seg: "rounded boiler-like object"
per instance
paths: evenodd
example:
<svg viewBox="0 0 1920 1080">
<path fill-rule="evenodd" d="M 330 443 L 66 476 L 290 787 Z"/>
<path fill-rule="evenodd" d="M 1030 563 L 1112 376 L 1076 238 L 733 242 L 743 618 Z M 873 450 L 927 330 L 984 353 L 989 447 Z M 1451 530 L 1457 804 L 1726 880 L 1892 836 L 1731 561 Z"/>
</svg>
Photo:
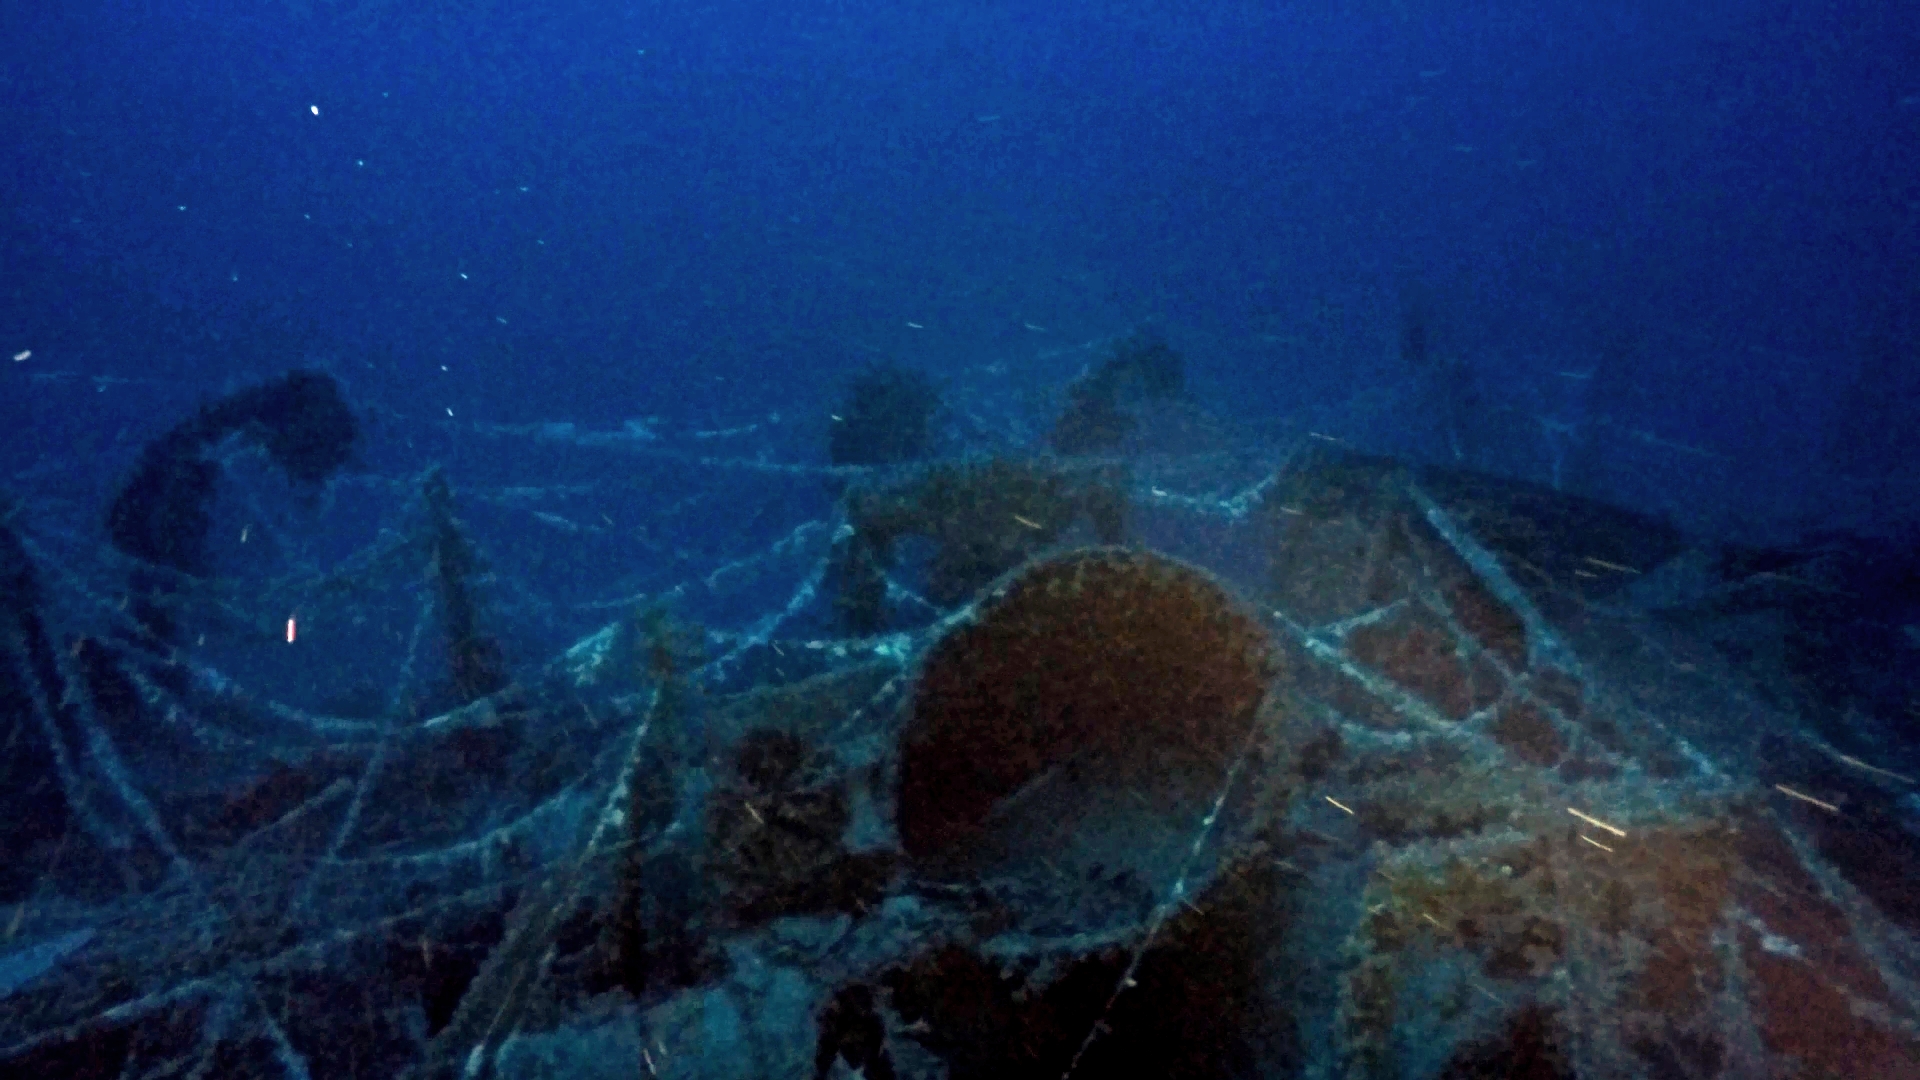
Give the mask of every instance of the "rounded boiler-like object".
<svg viewBox="0 0 1920 1080">
<path fill-rule="evenodd" d="M 975 612 L 929 649 L 919 675 L 901 748 L 896 816 L 903 846 L 914 858 L 934 862 L 967 857 L 983 846 L 1003 846 L 1010 831 L 1097 829 L 1106 809 L 1153 807 L 1186 800 L 1191 780 L 1216 780 L 1240 749 L 1273 674 L 1273 651 L 1266 631 L 1207 573 L 1164 556 L 1137 550 L 1098 547 L 1037 561 L 1003 580 L 981 600 Z"/>
</svg>

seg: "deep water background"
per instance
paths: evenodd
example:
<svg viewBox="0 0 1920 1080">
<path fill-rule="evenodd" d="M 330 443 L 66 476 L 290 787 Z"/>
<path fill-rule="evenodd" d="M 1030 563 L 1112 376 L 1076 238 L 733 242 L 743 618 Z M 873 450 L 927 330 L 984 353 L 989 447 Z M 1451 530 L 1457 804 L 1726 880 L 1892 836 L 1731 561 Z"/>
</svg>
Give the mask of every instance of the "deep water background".
<svg viewBox="0 0 1920 1080">
<path fill-rule="evenodd" d="M 1430 315 L 1434 349 L 1472 378 L 1464 399 L 1484 426 L 1471 465 L 1544 480 L 1554 476 L 1551 432 L 1606 420 L 1587 457 L 1614 461 L 1613 445 L 1689 447 L 1563 478 L 1569 487 L 1667 512 L 1650 494 L 1712 462 L 1713 506 L 1689 494 L 1694 525 L 1779 539 L 1826 526 L 1881 529 L 1914 519 L 1919 436 L 1920 8 L 1896 3 L 1241 3 L 1121 2 L 670 4 L 200 0 L 77 2 L 0 7 L 5 283 L 0 300 L 0 358 L 0 463 L 9 475 L 64 468 L 79 498 L 103 492 L 149 439 L 200 398 L 307 362 L 332 370 L 390 434 L 380 452 L 404 456 L 408 431 L 552 420 L 611 426 L 642 416 L 693 429 L 780 416 L 788 453 L 819 459 L 818 426 L 848 373 L 885 358 L 939 373 L 992 362 L 1036 387 L 1058 387 L 1084 358 L 1067 347 L 1153 322 L 1183 349 L 1200 400 L 1261 430 L 1326 428 L 1369 448 L 1445 460 L 1453 447 L 1431 429 L 1434 382 L 1401 362 L 1401 320 L 1411 302 Z"/>
<path fill-rule="evenodd" d="M 1148 400 L 1123 484 L 1133 537 L 1273 597 L 1274 633 L 1313 648 L 1315 733 L 1300 728 L 1301 786 L 1357 818 L 1311 840 L 1355 846 L 1316 881 L 1299 939 L 1328 934 L 1298 980 L 1336 1029 L 1334 966 L 1348 964 L 1373 865 L 1408 864 L 1549 790 L 1692 830 L 1712 815 L 1756 826 L 1738 928 L 1693 916 L 1698 958 L 1661 948 L 1663 982 L 1727 967 L 1729 933 L 1795 997 L 1824 969 L 1805 1031 L 1868 1031 L 1833 987 L 1878 971 L 1849 957 L 1890 948 L 1864 913 L 1776 916 L 1753 897 L 1840 896 L 1812 852 L 1895 915 L 1920 809 L 1909 783 L 1920 593 L 1920 4 L 1910 0 L 1466 0 L 678 0 L 0 0 L 0 534 L 18 627 L 47 627 L 22 730 L 57 747 L 63 713 L 130 812 L 173 795 L 251 803 L 292 757 L 318 794 L 261 798 L 257 836 L 356 783 L 325 861 L 412 831 L 396 810 L 386 834 L 357 823 L 367 791 L 406 790 L 424 844 L 454 843 L 516 882 L 518 847 L 467 843 L 565 780 L 585 799 L 604 770 L 560 753 L 606 744 L 620 718 L 660 827 L 691 825 L 657 891 L 673 953 L 702 891 L 704 816 L 730 798 L 719 751 L 766 712 L 728 711 L 733 693 L 887 656 L 922 673 L 929 637 L 838 640 L 873 628 L 933 633 L 935 539 L 849 542 L 846 473 L 820 469 L 849 380 L 875 364 L 903 364 L 948 391 L 935 456 L 1039 452 L 1073 379 L 1136 329 L 1160 333 L 1182 356 L 1191 403 Z M 220 447 L 207 579 L 187 586 L 108 545 L 106 512 L 147 446 L 205 402 L 303 366 L 332 374 L 362 423 L 355 463 L 321 490 L 301 489 L 238 437 Z M 1636 510 L 1621 516 L 1455 476 L 1432 476 L 1461 530 L 1492 550 L 1474 579 L 1430 536 L 1412 545 L 1373 463 L 1270 487 L 1274 464 L 1319 436 L 1366 451 L 1522 479 Z M 809 706 L 825 749 L 877 784 L 921 682 L 887 677 L 888 689 Z M 466 729 L 394 723 L 435 715 L 509 680 L 529 693 L 527 757 L 467 751 Z M 231 921 L 240 951 L 177 968 L 220 972 L 208 1032 L 293 1000 L 247 972 L 279 917 Z M 215 471 L 186 453 L 149 471 L 153 519 L 198 525 L 193 483 Z M 1467 755 L 1419 733 L 1432 692 L 1472 709 L 1500 670 Z M 1323 485 L 1352 518 L 1275 541 L 1268 508 Z M 1487 567 L 1497 557 L 1547 582 L 1555 611 L 1519 617 Z M 1799 1040 L 1801 1017 L 1758 996 L 1732 1021 L 1724 992 L 1708 1010 L 1751 1050 L 1765 1012 Z M 340 896 L 342 912 L 415 902 L 410 868 Z M 1687 839 L 1644 848 L 1674 881 L 1720 859 Z M 1464 793 L 1456 809 L 1415 818 L 1415 773 Z M 1237 821 L 1247 742 L 1203 821 Z M 1430 1059 L 1459 1049 L 1413 1011 L 1396 1021 Z M 178 637 L 140 631 L 141 603 L 179 606 Z M 1411 992 L 1460 1008 L 1446 959 Z M 1113 509 L 1077 464 L 1074 516 Z M 1353 695 L 1322 650 L 1381 677 Z M 1368 819 L 1337 800 L 1349 783 L 1389 808 Z M 1070 754 L 1062 784 L 1111 804 Z M 389 734 L 409 744 L 419 772 L 388 771 Z M 1001 807 L 1044 818 L 1028 780 Z M 340 877 L 272 869 L 304 894 Z M 342 1009 L 374 1008 L 346 964 Z M 44 766 L 74 807 L 91 783 Z M 861 847 L 893 828 L 867 803 Z M 452 495 L 437 518 L 422 510 L 443 475 Z M 1671 538 L 1658 522 L 1734 544 Z"/>
</svg>

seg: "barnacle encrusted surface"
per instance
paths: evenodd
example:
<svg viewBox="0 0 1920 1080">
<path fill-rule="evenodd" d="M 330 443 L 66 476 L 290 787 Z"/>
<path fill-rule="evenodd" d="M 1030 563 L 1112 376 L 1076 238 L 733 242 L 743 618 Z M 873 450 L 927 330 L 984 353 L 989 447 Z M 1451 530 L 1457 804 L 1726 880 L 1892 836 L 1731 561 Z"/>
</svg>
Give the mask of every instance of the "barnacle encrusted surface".
<svg viewBox="0 0 1920 1080">
<path fill-rule="evenodd" d="M 1199 571 L 1160 555 L 1119 549 L 1095 549 L 1040 562 L 995 589 L 975 614 L 932 648 L 921 670 L 901 756 L 897 819 L 904 848 L 915 856 L 937 856 L 968 844 L 986 829 L 997 804 L 1062 768 L 1081 767 L 1157 786 L 1156 774 L 1191 771 L 1217 777 L 1248 733 L 1249 721 L 1265 694 L 1274 661 L 1265 630 L 1237 606 L 1221 586 Z"/>
<path fill-rule="evenodd" d="M 21 863 L 0 876 L 0 1073 L 42 1076 L 778 1077 L 1261 1076 L 1370 1080 L 1489 1077 L 1910 1080 L 1920 1074 L 1914 767 L 1886 735 L 1914 692 L 1900 628 L 1864 623 L 1833 599 L 1884 578 L 1885 550 L 1712 551 L 1657 523 L 1531 485 L 1301 446 L 1267 455 L 1129 461 L 972 459 L 870 471 L 828 513 L 642 598 L 624 576 L 577 617 L 636 611 L 536 665 L 528 639 L 500 651 L 506 686 L 439 692 L 444 654 L 489 627 L 430 586 L 468 553 L 396 533 L 340 581 L 273 585 L 265 647 L 302 657 L 332 634 L 396 642 L 396 690 L 330 694 L 317 714 L 268 679 L 232 679 L 198 654 L 131 647 L 141 616 L 87 591 L 25 517 L 0 515 L 0 711 L 19 797 L 1 846 Z M 526 493 L 464 486 L 462 537 L 510 598 L 525 591 L 484 517 Z M 184 580 L 167 597 L 184 628 L 240 600 Z M 548 513 L 577 556 L 614 536 Z M 818 477 L 749 465 L 740 488 Z M 1072 548 L 1124 523 L 1136 548 Z M 831 629 L 863 604 L 875 621 L 850 639 Z M 279 640 L 279 616 L 300 608 L 300 644 Z M 678 446 L 655 461 L 690 470 L 704 459 Z M 611 495 L 597 503 L 608 526 L 628 511 Z M 530 453 L 573 434 L 541 428 Z"/>
</svg>

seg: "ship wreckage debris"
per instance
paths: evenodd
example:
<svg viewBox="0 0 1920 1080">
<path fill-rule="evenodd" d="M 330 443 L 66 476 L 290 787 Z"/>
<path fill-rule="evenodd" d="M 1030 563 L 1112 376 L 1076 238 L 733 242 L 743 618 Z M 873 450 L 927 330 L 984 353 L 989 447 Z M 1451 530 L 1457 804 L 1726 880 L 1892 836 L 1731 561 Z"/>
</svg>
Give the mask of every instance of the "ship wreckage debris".
<svg viewBox="0 0 1920 1080">
<path fill-rule="evenodd" d="M 111 551 L 81 560 L 20 500 L 0 520 L 0 1075 L 80 1077 L 1119 1077 L 1920 1077 L 1920 799 L 1912 768 L 1869 738 L 1900 675 L 1848 666 L 1840 635 L 1865 633 L 1834 601 L 1860 565 L 1843 542 L 1796 552 L 1734 551 L 1625 511 L 1511 480 L 1299 444 L 1246 442 L 1230 453 L 1156 454 L 1154 425 L 1171 412 L 1195 426 L 1178 355 L 1156 338 L 1115 344 L 1063 393 L 1045 453 L 953 454 L 934 430 L 947 406 L 925 378 L 882 368 L 857 379 L 833 423 L 828 466 L 783 466 L 653 439 L 590 438 L 566 425 L 490 433 L 541 453 L 605 454 L 683 477 L 687 502 L 741 483 L 809 490 L 832 507 L 748 553 L 562 609 L 568 645 L 533 649 L 499 535 L 462 516 L 520 513 L 528 489 L 463 488 L 453 466 L 394 481 L 347 477 L 355 420 L 330 378 L 302 372 L 212 404 L 152 444 L 110 506 Z M 324 573 L 290 572 L 242 595 L 206 541 L 234 464 L 263 455 L 247 483 L 379 487 L 393 511 L 379 541 Z M 262 655 L 295 606 L 321 624 L 393 625 L 394 686 L 295 693 L 204 660 L 204 634 L 239 635 Z M 615 520 L 628 493 L 581 483 L 568 521 Z M 553 543 L 600 543 L 583 525 Z"/>
</svg>

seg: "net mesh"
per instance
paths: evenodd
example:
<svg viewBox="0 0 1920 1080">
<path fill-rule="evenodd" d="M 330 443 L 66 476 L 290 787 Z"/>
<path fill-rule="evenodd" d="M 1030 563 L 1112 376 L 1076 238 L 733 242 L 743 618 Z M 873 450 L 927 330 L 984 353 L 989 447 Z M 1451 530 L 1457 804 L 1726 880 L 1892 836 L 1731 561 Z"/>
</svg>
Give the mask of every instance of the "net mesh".
<svg viewBox="0 0 1920 1080">
<path fill-rule="evenodd" d="M 1798 579 L 1758 556 L 1709 562 L 1679 530 L 1542 486 L 1364 456 L 1324 433 L 1265 438 L 1232 428 L 1177 392 L 1178 364 L 1151 341 L 1118 338 L 1053 357 L 1079 378 L 1022 385 L 997 364 L 954 374 L 934 409 L 913 376 L 871 372 L 819 423 L 761 415 L 698 428 L 652 418 L 602 427 L 412 419 L 366 410 L 362 463 L 319 484 L 288 482 L 293 445 L 259 429 L 263 397 L 194 414 L 195 457 L 166 490 L 216 494 L 163 521 L 203 523 L 204 549 L 101 536 L 99 510 L 127 495 L 57 463 L 20 474 L 0 532 L 0 818 L 0 1074 L 119 1077 L 592 1076 L 1625 1075 L 1691 1060 L 1761 1073 L 1786 1058 L 1894 1077 L 1912 1063 L 1912 769 L 1835 744 L 1829 709 L 1781 664 L 1740 667 L 1717 644 L 1755 642 L 1754 609 L 1814 620 L 1845 559 L 1817 555 Z M 933 424 L 866 443 L 845 431 L 877 415 Z M 1730 947 L 1759 978 L 1719 982 Z"/>
</svg>

